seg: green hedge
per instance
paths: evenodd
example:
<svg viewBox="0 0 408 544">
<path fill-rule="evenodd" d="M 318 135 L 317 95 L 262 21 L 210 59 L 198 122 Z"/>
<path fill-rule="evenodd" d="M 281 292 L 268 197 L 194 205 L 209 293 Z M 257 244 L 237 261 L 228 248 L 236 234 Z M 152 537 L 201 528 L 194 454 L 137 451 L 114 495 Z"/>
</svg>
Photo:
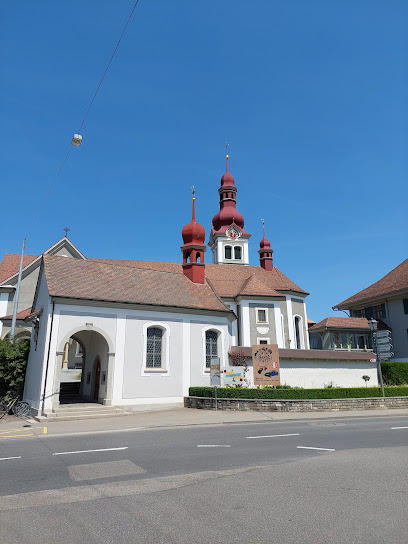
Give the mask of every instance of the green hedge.
<svg viewBox="0 0 408 544">
<path fill-rule="evenodd" d="M 401 385 L 408 384 L 408 362 L 391 362 L 387 361 L 381 363 L 381 369 L 384 383 L 388 385 Z"/>
<path fill-rule="evenodd" d="M 217 394 L 218 398 L 235 398 L 258 399 L 283 399 L 287 400 L 306 399 L 330 399 L 351 398 L 378 397 L 382 396 L 381 388 L 377 387 L 362 387 L 360 388 L 335 388 L 313 389 L 281 389 L 265 388 L 261 389 L 243 388 L 217 388 Z M 189 392 L 189 396 L 206 397 L 214 397 L 214 387 L 190 387 Z M 385 396 L 389 397 L 400 396 L 408 396 L 408 387 L 385 387 Z"/>
</svg>

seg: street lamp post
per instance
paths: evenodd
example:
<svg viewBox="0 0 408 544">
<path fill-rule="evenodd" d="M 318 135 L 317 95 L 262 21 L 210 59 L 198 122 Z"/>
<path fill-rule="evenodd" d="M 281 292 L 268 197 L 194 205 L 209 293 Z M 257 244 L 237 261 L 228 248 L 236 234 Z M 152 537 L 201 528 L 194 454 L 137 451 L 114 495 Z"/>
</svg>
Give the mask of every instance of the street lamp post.
<svg viewBox="0 0 408 544">
<path fill-rule="evenodd" d="M 384 388 L 382 375 L 380 358 L 378 353 L 377 344 L 376 333 L 378 325 L 378 322 L 373 318 L 371 318 L 368 322 L 370 329 L 372 333 L 373 343 L 373 349 L 376 355 L 377 369 L 378 379 L 380 383 L 383 398 L 385 398 Z"/>
</svg>

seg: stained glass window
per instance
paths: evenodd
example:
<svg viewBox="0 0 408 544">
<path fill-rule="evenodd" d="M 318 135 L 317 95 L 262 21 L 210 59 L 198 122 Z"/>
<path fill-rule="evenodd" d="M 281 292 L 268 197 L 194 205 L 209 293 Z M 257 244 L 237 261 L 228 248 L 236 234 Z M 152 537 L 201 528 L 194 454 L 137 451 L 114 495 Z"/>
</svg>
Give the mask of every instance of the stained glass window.
<svg viewBox="0 0 408 544">
<path fill-rule="evenodd" d="M 218 357 L 218 345 L 217 347 L 218 333 L 215 331 L 207 331 L 206 334 L 206 368 L 210 368 L 212 358 Z"/>
<path fill-rule="evenodd" d="M 147 331 L 147 343 L 146 366 L 148 368 L 161 368 L 162 364 L 162 337 L 163 333 L 162 329 L 155 327 L 150 327 Z"/>
</svg>

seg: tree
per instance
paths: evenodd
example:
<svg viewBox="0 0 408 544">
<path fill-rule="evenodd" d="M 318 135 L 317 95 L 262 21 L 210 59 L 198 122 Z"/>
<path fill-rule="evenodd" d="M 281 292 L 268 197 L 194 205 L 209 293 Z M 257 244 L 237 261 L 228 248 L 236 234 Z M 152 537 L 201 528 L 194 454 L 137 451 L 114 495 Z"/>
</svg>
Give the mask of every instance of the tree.
<svg viewBox="0 0 408 544">
<path fill-rule="evenodd" d="M 24 386 L 25 376 L 30 346 L 29 342 L 23 339 L 12 343 L 8 340 L 0 340 L 0 395 L 8 395 L 13 394 L 22 395 Z"/>
<path fill-rule="evenodd" d="M 367 387 L 367 383 L 370 379 L 370 376 L 366 375 L 363 375 L 362 378 L 365 382 L 366 383 L 366 387 Z"/>
</svg>

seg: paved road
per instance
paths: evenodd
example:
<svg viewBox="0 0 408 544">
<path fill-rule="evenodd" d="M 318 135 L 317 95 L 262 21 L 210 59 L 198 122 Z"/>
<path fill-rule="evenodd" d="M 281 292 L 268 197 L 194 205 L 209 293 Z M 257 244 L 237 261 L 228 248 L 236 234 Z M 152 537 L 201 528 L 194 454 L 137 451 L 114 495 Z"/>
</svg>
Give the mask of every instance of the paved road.
<svg viewBox="0 0 408 544">
<path fill-rule="evenodd" d="M 31 436 L 0 441 L 0 525 L 4 542 L 45 543 L 99 542 L 148 543 L 297 543 L 362 543 L 405 542 L 408 529 L 407 516 L 408 418 L 391 416 L 384 418 L 278 422 L 222 426 L 111 432 L 72 436 Z"/>
</svg>

